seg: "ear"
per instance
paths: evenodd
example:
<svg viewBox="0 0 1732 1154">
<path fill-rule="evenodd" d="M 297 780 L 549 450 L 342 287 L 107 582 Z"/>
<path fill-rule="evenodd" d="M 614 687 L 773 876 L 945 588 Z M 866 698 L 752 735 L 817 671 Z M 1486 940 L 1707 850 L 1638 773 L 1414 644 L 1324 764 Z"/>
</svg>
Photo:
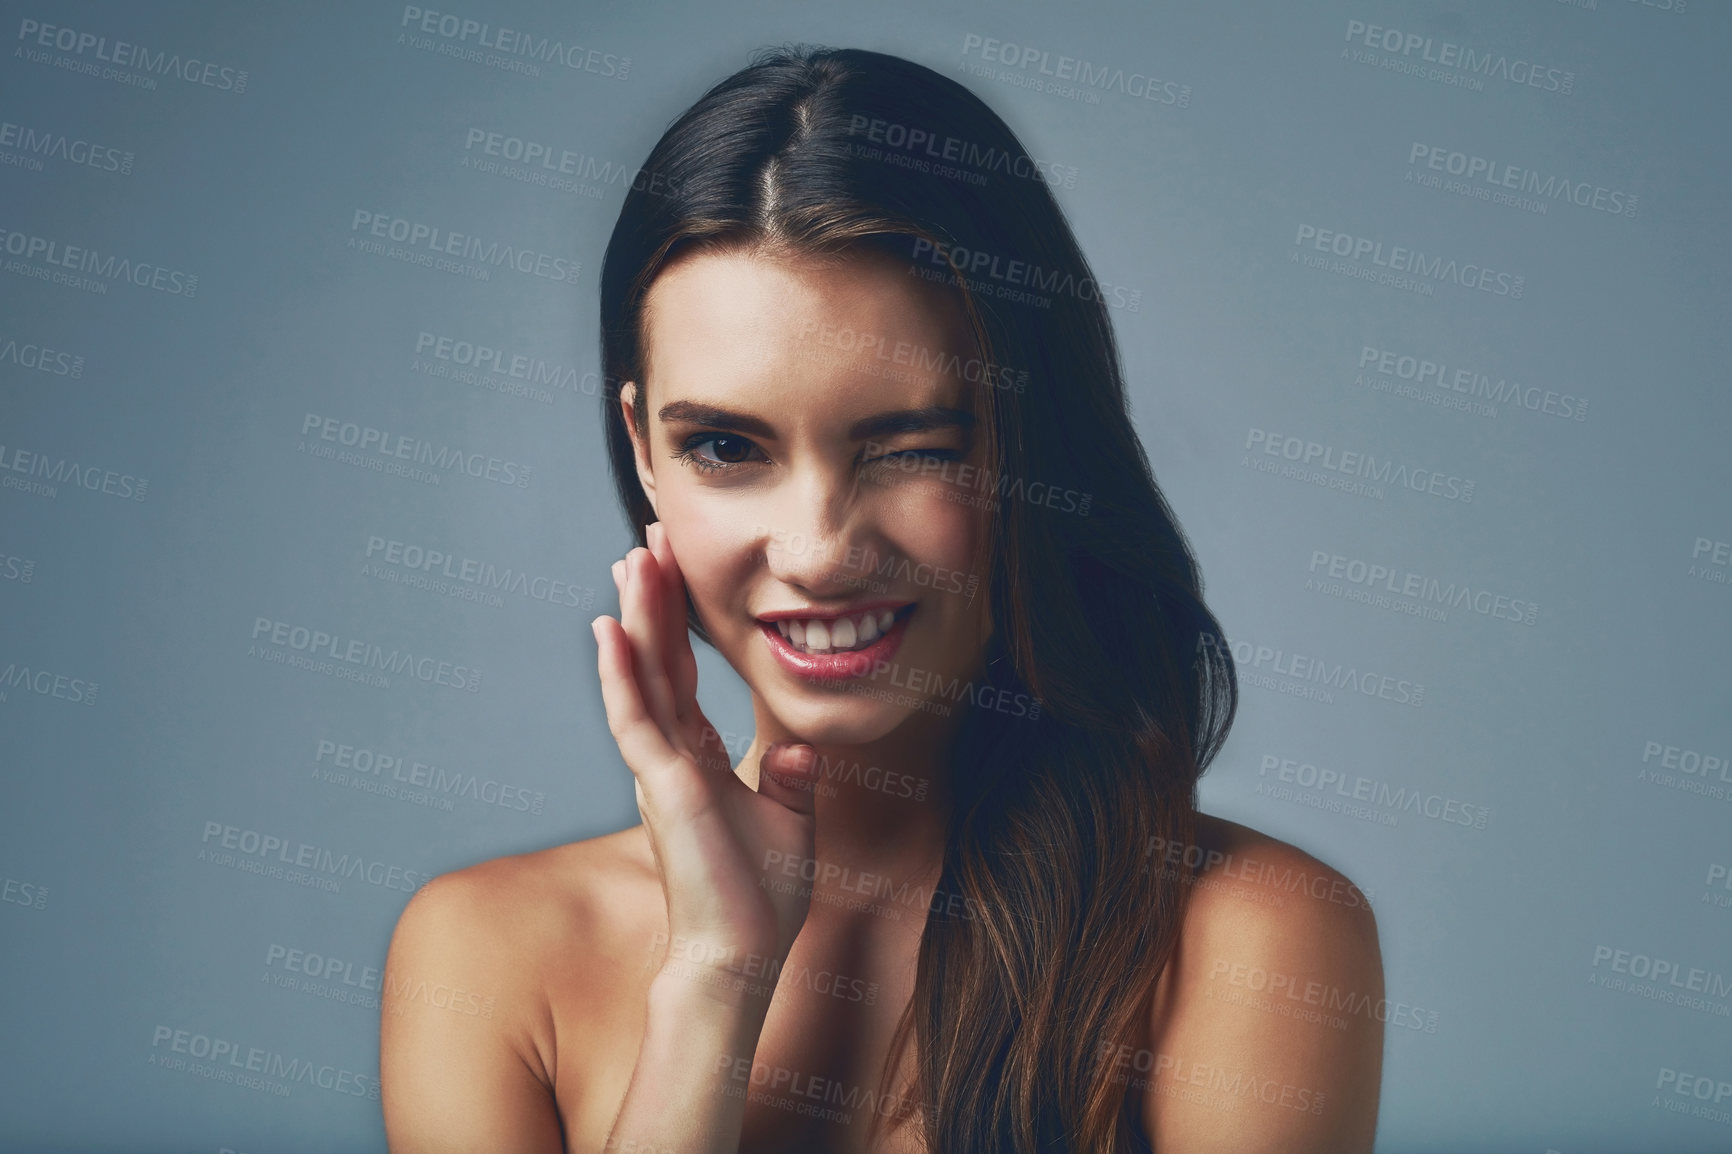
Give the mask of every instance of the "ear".
<svg viewBox="0 0 1732 1154">
<path fill-rule="evenodd" d="M 633 444 L 635 466 L 639 481 L 653 510 L 656 509 L 655 479 L 650 466 L 649 446 L 639 434 L 635 409 L 639 389 L 634 381 L 623 382 L 620 391 L 620 405 L 626 428 Z"/>
</svg>

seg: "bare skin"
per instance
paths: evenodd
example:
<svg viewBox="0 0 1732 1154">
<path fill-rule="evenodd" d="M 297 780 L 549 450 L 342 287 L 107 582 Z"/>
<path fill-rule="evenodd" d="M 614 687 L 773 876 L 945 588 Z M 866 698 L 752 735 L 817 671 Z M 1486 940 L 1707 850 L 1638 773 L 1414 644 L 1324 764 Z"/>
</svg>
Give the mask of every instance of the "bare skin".
<svg viewBox="0 0 1732 1154">
<path fill-rule="evenodd" d="M 907 461 L 979 462 L 967 425 L 922 420 L 861 430 L 876 415 L 968 409 L 964 382 L 937 369 L 890 372 L 837 334 L 875 334 L 882 348 L 968 349 L 958 318 L 930 290 L 870 261 L 817 266 L 742 254 L 705 254 L 664 270 L 650 293 L 648 391 L 624 390 L 628 427 L 640 395 L 649 407 L 649 438 L 637 440 L 639 476 L 659 518 L 649 542 L 615 567 L 622 617 L 597 620 L 598 663 L 612 732 L 636 780 L 642 824 L 614 834 L 484 863 L 437 878 L 405 907 L 387 960 L 381 1043 L 383 1105 L 392 1151 L 921 1151 L 915 1124 L 867 1135 L 892 1029 L 912 990 L 914 962 L 943 843 L 945 718 L 902 693 L 862 694 L 793 674 L 766 632 L 764 615 L 797 610 L 817 617 L 888 599 L 908 615 L 895 660 L 943 679 L 973 677 L 991 626 L 983 597 L 960 597 L 955 583 L 905 578 L 865 591 L 874 556 L 915 562 L 891 573 L 967 572 L 985 515 Z M 1151 993 L 1145 1034 L 1110 1054 L 1155 1148 L 1165 1154 L 1370 1151 L 1382 1052 L 1383 979 L 1375 922 L 1362 894 L 1337 872 L 1286 844 L 1234 823 L 1202 817 L 1197 846 L 1151 846 L 1151 870 L 1202 861 L 1173 959 Z M 718 649 L 752 688 L 757 736 L 734 767 L 699 709 L 682 605 L 688 589 Z M 893 769 L 902 785 L 833 770 L 836 766 Z M 749 437 L 716 410 L 758 418 Z M 891 1086 L 906 1091 L 906 1064 Z"/>
</svg>

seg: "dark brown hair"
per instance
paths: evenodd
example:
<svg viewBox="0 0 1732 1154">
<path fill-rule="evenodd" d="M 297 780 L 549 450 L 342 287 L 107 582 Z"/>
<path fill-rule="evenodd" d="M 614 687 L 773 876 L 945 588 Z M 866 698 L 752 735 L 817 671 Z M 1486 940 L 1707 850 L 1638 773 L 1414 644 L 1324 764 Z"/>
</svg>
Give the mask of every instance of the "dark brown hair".
<svg viewBox="0 0 1732 1154">
<path fill-rule="evenodd" d="M 1195 843 L 1196 780 L 1224 741 L 1238 701 L 1231 658 L 1211 640 L 1224 634 L 1203 600 L 1196 561 L 1157 485 L 1132 423 L 1105 297 L 1040 171 L 1007 125 L 967 88 L 925 67 L 890 55 L 858 50 L 787 48 L 766 53 L 704 94 L 659 140 L 627 196 L 603 259 L 600 297 L 606 437 L 618 494 L 639 544 L 654 514 L 639 483 L 615 384 L 644 379 L 643 303 L 655 275 L 694 245 L 837 257 L 867 247 L 943 272 L 990 362 L 1028 372 L 1020 391 L 982 384 L 977 394 L 995 500 L 986 547 L 993 623 L 984 674 L 992 689 L 1039 699 L 1039 720 L 971 708 L 951 749 L 951 817 L 939 889 L 965 898 L 929 912 L 919 950 L 916 983 L 885 1068 L 885 1083 L 913 1033 L 916 1106 L 928 1150 L 950 1154 L 1147 1150 L 1106 1044 L 1138 1038 L 1154 984 L 1173 951 L 1188 888 L 1177 875 L 1148 868 L 1147 846 Z M 1055 507 L 1023 497 L 1034 482 L 1082 496 Z M 690 625 L 707 641 L 694 607 Z"/>
</svg>

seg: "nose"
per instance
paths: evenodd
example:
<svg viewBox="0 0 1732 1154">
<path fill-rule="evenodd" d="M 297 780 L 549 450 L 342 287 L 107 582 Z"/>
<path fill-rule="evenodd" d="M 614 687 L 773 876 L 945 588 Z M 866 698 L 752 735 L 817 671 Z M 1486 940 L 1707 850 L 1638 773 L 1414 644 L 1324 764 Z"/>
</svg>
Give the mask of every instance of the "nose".
<svg viewBox="0 0 1732 1154">
<path fill-rule="evenodd" d="M 863 590 L 880 551 L 871 516 L 850 471 L 810 468 L 797 471 L 784 485 L 766 533 L 764 545 L 769 571 L 780 581 L 798 588 L 814 599 L 855 597 Z"/>
</svg>

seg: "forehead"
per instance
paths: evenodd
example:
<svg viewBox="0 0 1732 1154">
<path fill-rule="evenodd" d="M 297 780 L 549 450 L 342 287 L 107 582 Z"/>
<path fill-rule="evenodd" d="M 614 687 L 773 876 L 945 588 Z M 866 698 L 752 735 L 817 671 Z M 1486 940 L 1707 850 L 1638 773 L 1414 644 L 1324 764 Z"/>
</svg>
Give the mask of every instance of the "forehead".
<svg viewBox="0 0 1732 1154">
<path fill-rule="evenodd" d="M 967 407 L 963 383 L 967 362 L 977 355 L 962 309 L 952 295 L 908 272 L 912 266 L 885 255 L 864 253 L 829 262 L 730 251 L 693 254 L 666 268 L 652 284 L 645 306 L 645 375 L 659 402 L 673 399 L 730 401 L 730 407 L 750 407 L 768 417 L 790 416 L 817 401 L 849 414 L 938 403 Z"/>
</svg>

